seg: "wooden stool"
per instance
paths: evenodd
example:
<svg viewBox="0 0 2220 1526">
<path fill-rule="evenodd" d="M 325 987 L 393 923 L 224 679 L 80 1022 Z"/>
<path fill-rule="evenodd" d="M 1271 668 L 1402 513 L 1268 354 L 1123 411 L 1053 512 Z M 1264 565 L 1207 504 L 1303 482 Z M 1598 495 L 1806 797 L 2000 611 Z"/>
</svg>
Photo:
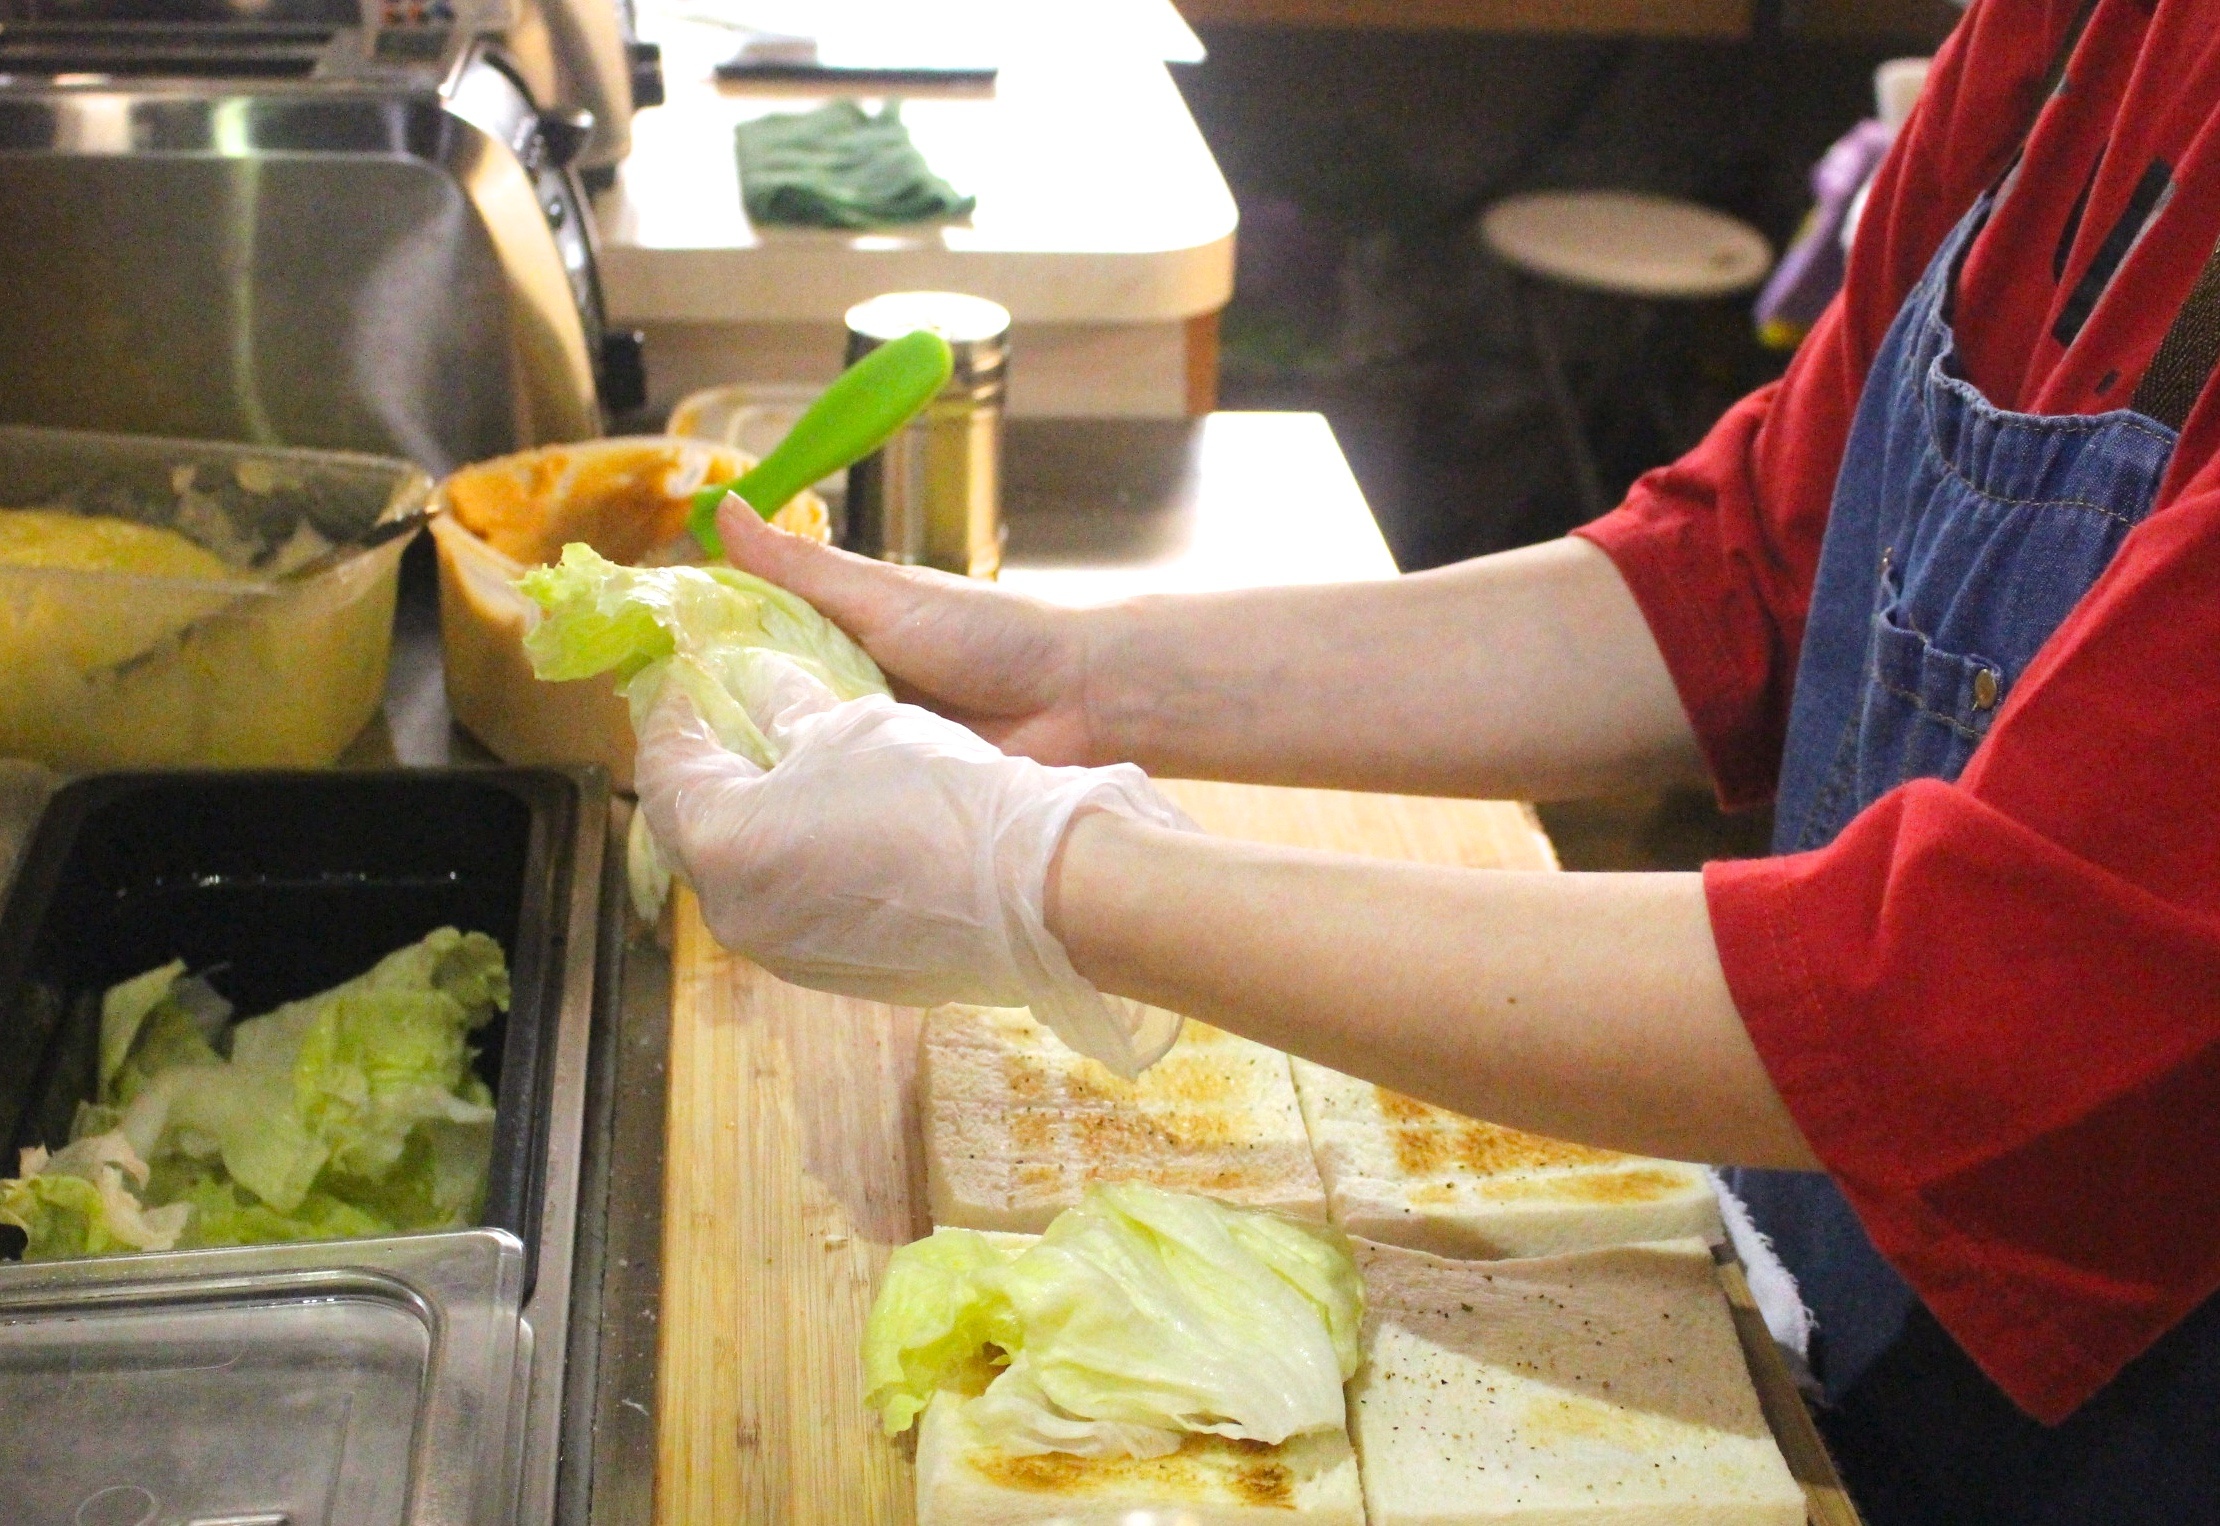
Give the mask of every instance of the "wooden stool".
<svg viewBox="0 0 2220 1526">
<path fill-rule="evenodd" d="M 1592 292 L 1641 303 L 1641 319 L 1626 343 L 1630 350 L 1656 321 L 1659 303 L 1713 300 L 1750 290 L 1762 280 L 1773 260 L 1766 238 L 1739 219 L 1676 199 L 1613 190 L 1528 193 L 1495 203 L 1482 217 L 1481 234 L 1488 251 L 1505 268 L 1531 342 L 1551 412 L 1574 473 L 1576 490 L 1590 519 L 1608 509 L 1585 430 L 1583 403 L 1568 382 L 1544 286 Z M 1666 420 L 1670 410 L 1652 388 L 1651 403 Z"/>
</svg>

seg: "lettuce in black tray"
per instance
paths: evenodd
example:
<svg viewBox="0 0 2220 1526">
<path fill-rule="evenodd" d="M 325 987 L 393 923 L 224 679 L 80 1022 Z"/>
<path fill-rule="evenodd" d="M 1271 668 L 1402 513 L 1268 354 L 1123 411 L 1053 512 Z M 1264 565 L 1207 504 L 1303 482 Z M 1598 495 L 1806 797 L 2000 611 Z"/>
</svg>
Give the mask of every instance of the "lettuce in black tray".
<svg viewBox="0 0 2220 1526">
<path fill-rule="evenodd" d="M 236 1024 L 215 980 L 189 975 L 181 959 L 117 984 L 102 997 L 96 1099 L 80 1103 L 66 1148 L 24 1150 L 19 1177 L 0 1182 L 0 1220 L 26 1233 L 26 1259 L 386 1234 L 460 1227 L 475 1222 L 486 1191 L 495 1117 L 494 1096 L 474 1070 L 469 1036 L 509 1005 L 509 977 L 501 946 L 488 935 L 444 926 L 341 985 Z"/>
</svg>

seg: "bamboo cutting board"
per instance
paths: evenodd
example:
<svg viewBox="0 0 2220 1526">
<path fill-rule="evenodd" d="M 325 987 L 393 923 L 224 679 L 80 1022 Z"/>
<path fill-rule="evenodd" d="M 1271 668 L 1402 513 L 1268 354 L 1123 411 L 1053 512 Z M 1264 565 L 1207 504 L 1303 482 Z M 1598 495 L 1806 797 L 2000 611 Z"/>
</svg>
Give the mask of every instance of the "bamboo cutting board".
<svg viewBox="0 0 2220 1526">
<path fill-rule="evenodd" d="M 914 1485 L 906 1445 L 888 1441 L 862 1403 L 860 1338 L 876 1281 L 894 1247 L 927 1232 L 923 1153 L 913 1088 L 920 1014 L 793 988 L 716 947 L 684 894 L 676 906 L 659 1386 L 658 1526 L 912 1524 Z M 1168 781 L 1163 787 L 1209 831 L 1230 837 L 1448 864 L 1533 870 L 1555 868 L 1552 849 L 1530 810 L 1518 805 Z"/>
</svg>

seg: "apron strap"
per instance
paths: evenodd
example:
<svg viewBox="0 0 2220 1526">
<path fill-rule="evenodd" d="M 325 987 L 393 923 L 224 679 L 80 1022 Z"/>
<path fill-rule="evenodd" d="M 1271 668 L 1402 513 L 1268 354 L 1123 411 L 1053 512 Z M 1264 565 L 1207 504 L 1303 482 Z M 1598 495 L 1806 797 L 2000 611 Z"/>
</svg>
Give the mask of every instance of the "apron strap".
<svg viewBox="0 0 2220 1526">
<path fill-rule="evenodd" d="M 2037 99 L 2036 115 L 2051 98 L 2060 93 L 2066 82 L 2067 70 L 2073 54 L 2097 6 L 2098 0 L 2083 0 L 2052 61 Z M 2032 132 L 2033 118 L 2023 139 Z"/>
<path fill-rule="evenodd" d="M 2220 249 L 2216 249 L 2201 271 L 2193 289 L 2167 331 L 2130 404 L 2133 409 L 2179 432 L 2216 369 L 2220 369 Z"/>
<path fill-rule="evenodd" d="M 1962 241 L 1946 275 L 1941 314 L 1945 322 L 1955 321 L 1955 303 L 1960 271 L 1982 226 L 2014 185 L 2030 139 L 2045 106 L 2068 87 L 2068 67 L 2100 0 L 2081 0 L 2048 66 L 2023 125 L 2004 164 L 1989 183 L 1984 195 L 1990 203 L 1977 224 Z"/>
<path fill-rule="evenodd" d="M 2215 372 L 2220 370 L 2220 248 L 2216 248 L 2166 333 L 2130 403 L 2130 408 L 2178 432 Z M 2054 55 L 2036 98 L 2036 106 L 2007 164 L 1992 186 L 1992 193 L 2000 198 L 2014 177 L 2043 106 L 2068 88 L 2068 67 L 2099 2 L 2082 0 Z M 1973 242 L 1969 236 L 1962 245 L 1950 274 L 1945 299 L 1946 320 L 1955 304 L 1958 269 Z"/>
</svg>

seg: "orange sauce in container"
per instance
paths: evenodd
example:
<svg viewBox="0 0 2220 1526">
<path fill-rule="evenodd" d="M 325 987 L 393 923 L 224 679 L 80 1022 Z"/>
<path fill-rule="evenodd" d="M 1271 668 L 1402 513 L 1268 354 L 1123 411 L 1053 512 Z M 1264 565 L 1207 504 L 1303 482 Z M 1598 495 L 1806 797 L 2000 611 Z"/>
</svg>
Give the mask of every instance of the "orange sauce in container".
<svg viewBox="0 0 2220 1526">
<path fill-rule="evenodd" d="M 445 511 L 431 524 L 439 555 L 442 639 L 449 706 L 457 721 L 495 754 L 510 762 L 594 762 L 606 767 L 620 788 L 631 788 L 634 743 L 627 707 L 606 676 L 563 683 L 544 683 L 534 676 L 521 644 L 539 612 L 513 585 L 529 568 L 555 561 L 566 544 L 580 540 L 611 561 L 635 565 L 669 565 L 706 559 L 685 529 L 691 496 L 702 485 L 739 477 L 753 461 L 736 450 L 699 441 L 665 437 L 631 437 L 539 448 L 462 468 L 440 484 L 434 503 Z M 772 521 L 790 531 L 823 541 L 828 531 L 825 505 L 805 492 Z"/>
</svg>

